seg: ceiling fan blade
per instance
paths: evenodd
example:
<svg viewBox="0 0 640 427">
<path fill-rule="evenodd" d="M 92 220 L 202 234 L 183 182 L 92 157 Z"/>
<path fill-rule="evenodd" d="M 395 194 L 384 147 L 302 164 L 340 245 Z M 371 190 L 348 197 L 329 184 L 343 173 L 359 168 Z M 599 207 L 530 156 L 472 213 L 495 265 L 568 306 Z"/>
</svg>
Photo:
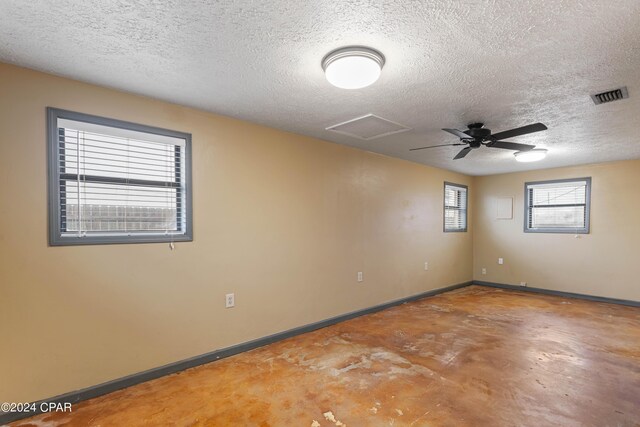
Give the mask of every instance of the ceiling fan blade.
<svg viewBox="0 0 640 427">
<path fill-rule="evenodd" d="M 447 146 L 453 146 L 466 145 L 468 144 L 460 143 L 456 143 L 452 144 L 444 144 L 440 145 L 430 146 L 415 148 L 410 149 L 409 151 L 413 151 L 425 149 L 430 148 L 440 147 Z"/>
<path fill-rule="evenodd" d="M 495 148 L 499 148 L 520 151 L 527 151 L 535 148 L 535 146 L 526 144 L 522 144 L 504 141 L 493 141 L 486 143 L 487 147 Z"/>
<path fill-rule="evenodd" d="M 540 123 L 536 123 L 521 127 L 497 133 L 491 135 L 491 138 L 497 140 L 505 139 L 532 133 L 547 130 L 547 128 L 544 124 Z"/>
<path fill-rule="evenodd" d="M 471 138 L 469 135 L 463 132 L 456 129 L 451 129 L 443 128 L 442 130 L 452 134 L 462 139 L 467 139 Z"/>
<path fill-rule="evenodd" d="M 473 149 L 469 147 L 463 149 L 452 159 L 454 160 L 463 158 Z"/>
</svg>

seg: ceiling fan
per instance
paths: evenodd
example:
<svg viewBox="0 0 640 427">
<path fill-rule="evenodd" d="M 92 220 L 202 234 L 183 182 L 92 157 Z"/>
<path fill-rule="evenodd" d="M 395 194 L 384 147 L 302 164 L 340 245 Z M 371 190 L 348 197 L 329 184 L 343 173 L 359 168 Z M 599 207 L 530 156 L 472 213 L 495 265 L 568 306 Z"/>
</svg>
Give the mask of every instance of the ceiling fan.
<svg viewBox="0 0 640 427">
<path fill-rule="evenodd" d="M 535 148 L 535 146 L 504 141 L 502 139 L 515 137 L 545 130 L 548 128 L 542 123 L 536 123 L 505 131 L 494 134 L 492 134 L 490 129 L 484 128 L 484 123 L 473 123 L 468 125 L 468 130 L 462 131 L 455 129 L 441 129 L 460 138 L 461 143 L 446 144 L 409 149 L 412 151 L 445 146 L 460 146 L 467 145 L 452 160 L 464 158 L 471 150 L 479 148 L 483 145 L 492 148 L 499 148 L 520 151 L 527 151 Z"/>
</svg>

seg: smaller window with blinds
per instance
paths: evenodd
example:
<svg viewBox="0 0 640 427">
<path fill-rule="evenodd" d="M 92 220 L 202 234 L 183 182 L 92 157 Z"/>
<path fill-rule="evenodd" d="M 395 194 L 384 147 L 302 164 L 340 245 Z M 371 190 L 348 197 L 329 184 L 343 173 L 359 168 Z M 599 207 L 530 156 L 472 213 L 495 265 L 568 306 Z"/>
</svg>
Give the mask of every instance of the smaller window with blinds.
<svg viewBox="0 0 640 427">
<path fill-rule="evenodd" d="M 191 189 L 191 134 L 47 107 L 49 162 L 49 241 L 51 246 L 64 245 L 192 241 Z"/>
<path fill-rule="evenodd" d="M 539 182 L 525 182 L 525 207 L 524 232 L 585 234 L 589 232 L 590 196 L 591 178 L 578 178 Z"/>
<path fill-rule="evenodd" d="M 467 216 L 468 194 L 467 186 L 445 182 L 444 187 L 444 232 L 467 232 Z"/>
</svg>

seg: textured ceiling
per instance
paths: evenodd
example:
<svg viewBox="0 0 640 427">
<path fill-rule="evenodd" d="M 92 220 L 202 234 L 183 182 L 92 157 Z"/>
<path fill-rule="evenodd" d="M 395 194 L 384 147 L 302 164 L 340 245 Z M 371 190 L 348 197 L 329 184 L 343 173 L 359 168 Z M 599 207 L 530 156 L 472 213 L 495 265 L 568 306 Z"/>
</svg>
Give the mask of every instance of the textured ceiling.
<svg viewBox="0 0 640 427">
<path fill-rule="evenodd" d="M 380 153 L 474 175 L 479 175 L 640 157 L 639 118 L 640 109 L 640 0 L 586 0 L 348 1 L 132 0 L 128 1 L 92 0 L 0 0 L 0 61 L 174 102 Z M 481 121 L 495 132 L 538 121 L 545 123 L 550 130 L 511 141 L 534 144 L 551 150 L 546 160 L 531 164 L 516 163 L 511 151 L 481 148 L 462 160 L 451 161 L 459 146 L 409 152 L 410 147 L 456 142 L 456 138 L 439 130 L 444 127 L 464 128 L 467 123 Z M 319 62 L 330 50 L 350 44 L 367 45 L 382 51 L 387 59 L 381 78 L 372 86 L 354 92 L 333 88 L 325 79 Z M 366 141 L 326 131 L 325 127 L 371 113 L 413 128 L 408 132 Z M 588 94 L 624 85 L 628 86 L 630 99 L 595 107 Z"/>
</svg>

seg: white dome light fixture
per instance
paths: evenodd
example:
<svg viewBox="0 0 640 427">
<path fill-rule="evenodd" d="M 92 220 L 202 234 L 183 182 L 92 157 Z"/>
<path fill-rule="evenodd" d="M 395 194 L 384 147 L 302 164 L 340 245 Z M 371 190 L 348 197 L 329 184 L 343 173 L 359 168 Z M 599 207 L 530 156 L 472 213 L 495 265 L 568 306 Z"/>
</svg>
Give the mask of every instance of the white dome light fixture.
<svg viewBox="0 0 640 427">
<path fill-rule="evenodd" d="M 371 48 L 360 46 L 351 46 L 338 49 L 331 52 L 324 57 L 322 61 L 322 67 L 329 82 L 336 87 L 346 89 L 358 89 L 366 87 L 378 80 L 385 62 L 384 56 L 379 52 Z"/>
<path fill-rule="evenodd" d="M 533 162 L 541 160 L 545 158 L 547 154 L 548 150 L 544 149 L 533 149 L 525 151 L 520 151 L 513 154 L 518 162 Z"/>
</svg>

